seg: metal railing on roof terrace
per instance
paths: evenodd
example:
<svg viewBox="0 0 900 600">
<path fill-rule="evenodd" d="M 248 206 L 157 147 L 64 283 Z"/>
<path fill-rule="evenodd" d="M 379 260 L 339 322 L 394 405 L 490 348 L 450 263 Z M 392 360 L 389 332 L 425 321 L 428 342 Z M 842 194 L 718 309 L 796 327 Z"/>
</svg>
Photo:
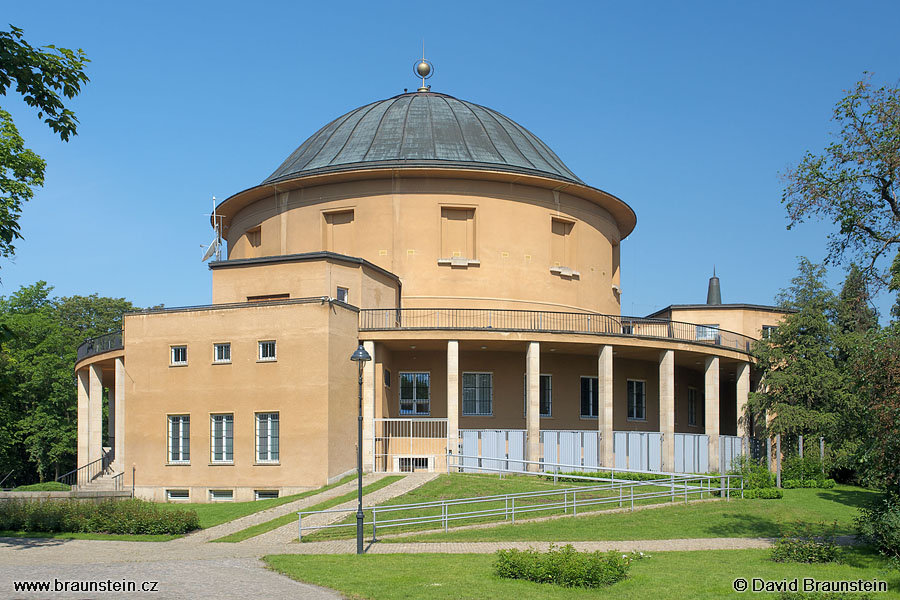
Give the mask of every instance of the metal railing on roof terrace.
<svg viewBox="0 0 900 600">
<path fill-rule="evenodd" d="M 87 339 L 77 349 L 76 363 L 87 357 L 114 350 L 120 350 L 124 348 L 123 341 L 123 330 L 110 333 Z"/>
<path fill-rule="evenodd" d="M 591 313 L 558 312 L 502 309 L 418 308 L 402 309 L 361 309 L 359 331 L 403 330 L 474 330 L 528 332 L 569 333 L 663 339 L 710 345 L 749 353 L 754 338 L 712 326 L 667 320 Z"/>
</svg>

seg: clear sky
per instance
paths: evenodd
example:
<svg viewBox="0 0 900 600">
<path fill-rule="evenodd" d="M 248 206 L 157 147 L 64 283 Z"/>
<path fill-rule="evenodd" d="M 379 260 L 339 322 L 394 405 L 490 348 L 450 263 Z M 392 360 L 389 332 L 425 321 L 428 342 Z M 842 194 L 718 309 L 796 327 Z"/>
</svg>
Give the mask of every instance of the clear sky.
<svg viewBox="0 0 900 600">
<path fill-rule="evenodd" d="M 432 89 L 499 110 L 540 136 L 582 180 L 626 200 L 638 214 L 637 230 L 622 243 L 622 313 L 642 315 L 672 303 L 705 302 L 707 280 L 715 264 L 725 302 L 770 303 L 796 272 L 797 255 L 823 260 L 829 223 L 805 225 L 788 232 L 779 173 L 828 143 L 833 105 L 868 70 L 876 83 L 895 83 L 900 75 L 900 2 L 414 2 L 18 2 L 4 6 L 2 20 L 24 29 L 27 41 L 86 50 L 90 82 L 72 106 L 81 122 L 77 138 L 62 144 L 12 92 L 0 102 L 13 116 L 28 145 L 48 161 L 46 184 L 25 207 L 16 259 L 0 263 L 0 295 L 8 295 L 23 285 L 46 279 L 60 295 L 96 293 L 128 299 L 141 306 L 206 304 L 211 301 L 210 272 L 199 259 L 213 236 L 208 217 L 213 194 L 220 200 L 262 181 L 299 145 L 325 123 L 356 107 L 417 87 L 411 71 L 425 37 L 427 57 L 435 64 Z M 884 314 L 892 302 L 883 295 L 876 304 Z M 838 285 L 844 273 L 833 269 L 830 283 Z"/>
</svg>

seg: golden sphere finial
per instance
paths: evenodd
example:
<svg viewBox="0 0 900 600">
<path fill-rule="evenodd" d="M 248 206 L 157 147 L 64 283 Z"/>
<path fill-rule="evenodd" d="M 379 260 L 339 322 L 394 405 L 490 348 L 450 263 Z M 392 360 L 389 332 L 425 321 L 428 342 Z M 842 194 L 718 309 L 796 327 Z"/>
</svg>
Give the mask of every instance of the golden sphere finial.
<svg viewBox="0 0 900 600">
<path fill-rule="evenodd" d="M 426 92 L 430 90 L 430 86 L 427 86 L 425 82 L 434 74 L 434 68 L 431 62 L 423 57 L 423 58 L 414 64 L 414 74 L 422 80 L 421 87 L 416 91 L 421 92 Z"/>
<path fill-rule="evenodd" d="M 431 67 L 429 63 L 422 59 L 416 66 L 416 72 L 420 77 L 427 78 L 431 72 Z"/>
</svg>

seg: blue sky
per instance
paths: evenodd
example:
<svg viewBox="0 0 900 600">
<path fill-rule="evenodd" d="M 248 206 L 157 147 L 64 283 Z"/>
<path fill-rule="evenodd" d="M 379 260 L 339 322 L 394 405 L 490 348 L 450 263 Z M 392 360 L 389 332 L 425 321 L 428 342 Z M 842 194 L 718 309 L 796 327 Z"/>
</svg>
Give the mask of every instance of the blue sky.
<svg viewBox="0 0 900 600">
<path fill-rule="evenodd" d="M 425 36 L 428 57 L 435 65 L 432 89 L 499 110 L 544 139 L 580 178 L 627 201 L 638 214 L 637 230 L 622 244 L 622 313 L 642 315 L 669 304 L 704 302 L 708 278 L 715 264 L 725 302 L 770 303 L 796 272 L 797 255 L 823 260 L 829 223 L 811 223 L 787 232 L 779 173 L 828 143 L 833 105 L 868 70 L 876 83 L 895 83 L 900 75 L 900 2 L 516 2 L 397 2 L 218 2 L 23 3 L 5 7 L 3 20 L 24 29 L 29 43 L 83 48 L 90 58 L 90 83 L 72 105 L 81 122 L 78 136 L 64 145 L 12 94 L 0 99 L 31 147 L 48 161 L 46 184 L 25 208 L 16 259 L 0 263 L 0 296 L 42 279 L 63 295 L 96 293 L 128 299 L 141 306 L 205 304 L 211 302 L 210 277 L 200 249 L 213 238 L 208 219 L 213 195 L 221 199 L 259 183 L 298 145 L 328 121 L 356 107 L 417 86 L 411 70 Z M 884 314 L 892 300 L 882 295 L 876 304 Z M 833 268 L 830 283 L 838 285 L 844 273 Z"/>
</svg>

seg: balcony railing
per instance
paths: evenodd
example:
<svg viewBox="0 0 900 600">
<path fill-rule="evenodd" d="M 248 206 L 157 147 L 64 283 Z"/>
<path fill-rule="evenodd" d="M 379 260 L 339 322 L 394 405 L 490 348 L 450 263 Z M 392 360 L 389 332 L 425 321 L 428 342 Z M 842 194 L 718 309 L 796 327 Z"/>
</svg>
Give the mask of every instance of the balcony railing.
<svg viewBox="0 0 900 600">
<path fill-rule="evenodd" d="M 120 329 L 120 331 L 107 334 L 88 339 L 77 348 L 77 353 L 76 362 L 88 357 L 110 351 L 115 350 L 120 350 L 124 348 L 123 341 L 123 333 Z"/>
<path fill-rule="evenodd" d="M 360 310 L 360 331 L 403 330 L 471 330 L 523 332 L 572 333 L 605 336 L 622 336 L 671 340 L 710 345 L 749 353 L 754 338 L 715 327 L 676 321 L 591 313 L 576 313 L 541 311 L 494 309 L 447 309 L 413 308 L 409 309 L 370 309 Z"/>
</svg>

